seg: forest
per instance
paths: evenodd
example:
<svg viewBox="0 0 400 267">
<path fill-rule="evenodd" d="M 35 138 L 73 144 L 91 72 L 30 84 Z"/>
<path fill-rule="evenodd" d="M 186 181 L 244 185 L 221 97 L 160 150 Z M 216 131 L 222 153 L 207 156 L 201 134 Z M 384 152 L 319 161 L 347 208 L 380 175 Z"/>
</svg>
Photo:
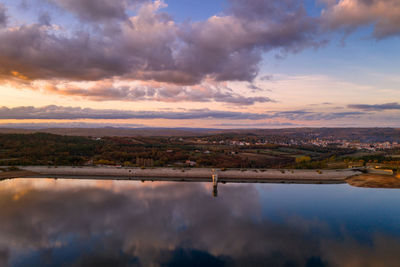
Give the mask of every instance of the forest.
<svg viewBox="0 0 400 267">
<path fill-rule="evenodd" d="M 370 163 L 390 164 L 394 168 L 400 164 L 400 160 L 395 155 L 398 151 L 363 152 L 335 147 L 323 147 L 308 145 L 280 145 L 269 143 L 260 136 L 239 134 L 202 136 L 200 141 L 197 136 L 171 137 L 101 137 L 67 136 L 44 133 L 34 133 L 30 134 L 0 134 L 0 166 L 44 165 L 53 166 L 84 166 L 105 165 L 131 167 L 206 167 L 229 168 L 297 168 L 312 169 L 335 168 L 346 168 L 350 166 L 364 166 Z M 241 145 L 232 145 L 231 143 L 239 142 L 240 139 Z M 263 143 L 256 143 L 261 139 Z"/>
</svg>

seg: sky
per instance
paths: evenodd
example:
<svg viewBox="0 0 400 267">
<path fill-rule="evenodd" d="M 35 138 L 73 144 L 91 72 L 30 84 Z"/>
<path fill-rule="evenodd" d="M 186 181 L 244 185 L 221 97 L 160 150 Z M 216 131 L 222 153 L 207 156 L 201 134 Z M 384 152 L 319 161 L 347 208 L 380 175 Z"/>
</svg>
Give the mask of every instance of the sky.
<svg viewBox="0 0 400 267">
<path fill-rule="evenodd" d="M 208 128 L 272 128 L 295 127 L 400 127 L 400 0 L 285 0 L 281 1 L 267 0 L 42 0 L 0 0 L 0 127 L 185 127 Z"/>
</svg>

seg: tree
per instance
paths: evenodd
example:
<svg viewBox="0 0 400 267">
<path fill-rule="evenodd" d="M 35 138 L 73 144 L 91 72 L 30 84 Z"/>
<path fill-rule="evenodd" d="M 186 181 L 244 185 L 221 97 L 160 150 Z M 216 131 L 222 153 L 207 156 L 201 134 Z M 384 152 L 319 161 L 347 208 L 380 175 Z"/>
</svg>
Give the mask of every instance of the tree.
<svg viewBox="0 0 400 267">
<path fill-rule="evenodd" d="M 295 161 L 297 162 L 295 163 L 306 163 L 311 161 L 311 158 L 308 156 L 299 156 L 301 157 L 297 157 Z"/>
</svg>

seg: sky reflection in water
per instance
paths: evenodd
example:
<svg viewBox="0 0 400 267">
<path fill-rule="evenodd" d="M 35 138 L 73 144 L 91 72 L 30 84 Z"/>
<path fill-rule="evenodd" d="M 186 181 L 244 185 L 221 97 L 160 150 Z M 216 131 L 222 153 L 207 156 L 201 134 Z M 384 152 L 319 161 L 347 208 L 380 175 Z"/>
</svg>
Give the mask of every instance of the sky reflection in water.
<svg viewBox="0 0 400 267">
<path fill-rule="evenodd" d="M 212 183 L 192 183 L 112 181 L 33 179 L 14 179 L 0 182 L 0 266 L 122 266 L 197 266 L 225 266 L 253 266 L 257 265 L 284 266 L 396 266 L 400 260 L 400 195 L 398 190 L 363 189 L 342 185 L 231 184 L 219 185 L 217 198 L 212 198 Z"/>
</svg>

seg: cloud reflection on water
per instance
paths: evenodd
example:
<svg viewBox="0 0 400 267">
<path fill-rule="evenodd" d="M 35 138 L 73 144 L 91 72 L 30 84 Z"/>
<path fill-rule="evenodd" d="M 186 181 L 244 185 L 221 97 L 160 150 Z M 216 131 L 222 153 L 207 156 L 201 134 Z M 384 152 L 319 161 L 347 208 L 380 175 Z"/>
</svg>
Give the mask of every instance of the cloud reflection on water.
<svg viewBox="0 0 400 267">
<path fill-rule="evenodd" d="M 75 266 L 133 266 L 184 265 L 193 260 L 202 265 L 222 265 L 317 266 L 371 266 L 384 262 L 386 266 L 394 266 L 400 259 L 397 252 L 400 248 L 399 234 L 390 236 L 386 233 L 379 232 L 379 228 L 364 240 L 357 239 L 343 226 L 339 234 L 328 221 L 313 218 L 303 214 L 289 214 L 280 223 L 264 215 L 263 206 L 272 204 L 261 201 L 260 194 L 268 194 L 268 190 L 260 191 L 255 184 L 221 185 L 218 199 L 211 196 L 212 185 L 202 183 L 145 183 L 126 181 L 107 181 L 35 179 L 17 179 L 0 182 L 0 264 L 19 266 L 29 265 L 54 266 L 64 263 Z"/>
</svg>

